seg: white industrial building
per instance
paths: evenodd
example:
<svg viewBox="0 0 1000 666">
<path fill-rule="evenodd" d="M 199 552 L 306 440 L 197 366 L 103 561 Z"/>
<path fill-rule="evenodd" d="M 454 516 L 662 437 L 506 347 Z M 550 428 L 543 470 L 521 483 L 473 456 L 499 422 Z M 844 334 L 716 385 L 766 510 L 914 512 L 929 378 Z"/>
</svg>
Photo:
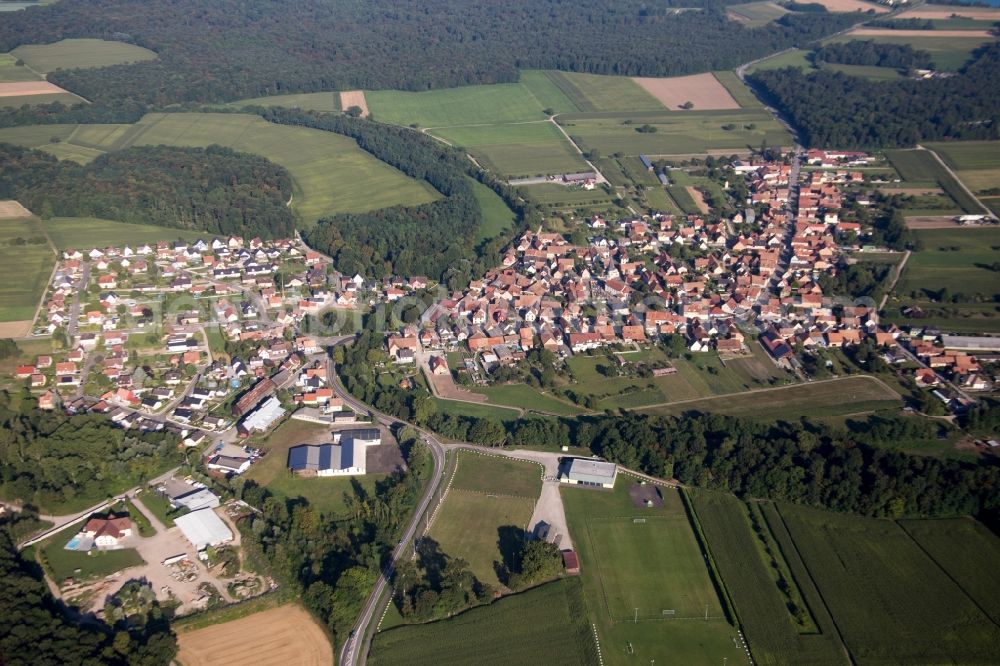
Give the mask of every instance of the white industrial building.
<svg viewBox="0 0 1000 666">
<path fill-rule="evenodd" d="M 381 432 L 376 428 L 341 431 L 333 433 L 334 443 L 315 445 L 302 445 L 290 448 L 288 456 L 288 468 L 299 476 L 311 476 L 322 477 L 362 475 L 366 473 L 366 447 L 381 444 Z"/>
<path fill-rule="evenodd" d="M 584 458 L 571 458 L 562 460 L 560 467 L 559 478 L 560 482 L 579 485 L 596 486 L 607 488 L 614 488 L 617 472 L 617 465 L 613 463 Z"/>
<path fill-rule="evenodd" d="M 285 414 L 286 410 L 282 407 L 280 402 L 277 397 L 271 396 L 244 418 L 240 425 L 242 429 L 248 432 L 265 432 L 269 428 Z"/>
<path fill-rule="evenodd" d="M 196 550 L 200 551 L 209 546 L 217 546 L 232 541 L 234 535 L 226 524 L 212 509 L 204 508 L 175 518 L 174 523 L 181 531 L 186 539 L 193 545 Z"/>
</svg>

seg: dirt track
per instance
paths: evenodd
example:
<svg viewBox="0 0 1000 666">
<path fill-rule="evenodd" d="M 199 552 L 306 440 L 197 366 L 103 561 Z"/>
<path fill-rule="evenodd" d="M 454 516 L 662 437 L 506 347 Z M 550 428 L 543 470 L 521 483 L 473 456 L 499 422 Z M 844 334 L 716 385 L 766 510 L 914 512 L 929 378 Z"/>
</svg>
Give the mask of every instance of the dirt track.
<svg viewBox="0 0 1000 666">
<path fill-rule="evenodd" d="M 698 207 L 702 214 L 708 214 L 710 211 L 709 205 L 705 202 L 703 194 L 698 190 L 692 186 L 687 186 L 686 189 Z"/>
<path fill-rule="evenodd" d="M 741 108 L 726 88 L 710 73 L 689 76 L 662 78 L 634 77 L 632 79 L 670 110 L 677 110 L 684 103 L 691 102 L 694 110 L 733 109 Z"/>
<path fill-rule="evenodd" d="M 33 95 L 69 93 L 60 87 L 45 81 L 30 81 L 28 82 L 16 82 L 0 83 L 0 97 L 25 96 Z"/>
<path fill-rule="evenodd" d="M 243 666 L 251 664 L 255 666 L 327 666 L 333 663 L 333 651 L 327 636 L 307 612 L 297 605 L 287 605 L 257 613 L 244 618 L 188 632 L 183 632 L 178 635 L 179 650 L 176 660 L 183 666 Z"/>
<path fill-rule="evenodd" d="M 360 90 L 340 92 L 341 109 L 345 111 L 353 106 L 359 107 L 362 111 L 362 116 L 367 118 L 370 114 L 366 100 L 364 91 Z"/>
</svg>

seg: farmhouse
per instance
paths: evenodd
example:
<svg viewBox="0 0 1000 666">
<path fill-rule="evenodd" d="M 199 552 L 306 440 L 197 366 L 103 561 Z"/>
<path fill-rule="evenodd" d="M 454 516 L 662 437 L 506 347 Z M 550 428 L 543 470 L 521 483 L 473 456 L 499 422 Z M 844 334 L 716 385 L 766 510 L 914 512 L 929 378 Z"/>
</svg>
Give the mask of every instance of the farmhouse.
<svg viewBox="0 0 1000 666">
<path fill-rule="evenodd" d="M 617 474 L 617 465 L 613 463 L 583 458 L 572 458 L 561 461 L 559 476 L 560 482 L 578 485 L 595 486 L 613 489 Z"/>
<path fill-rule="evenodd" d="M 174 523 L 181 531 L 186 539 L 199 551 L 203 550 L 209 546 L 216 546 L 230 541 L 234 538 L 231 531 L 227 526 L 212 509 L 204 508 L 175 518 Z"/>
</svg>

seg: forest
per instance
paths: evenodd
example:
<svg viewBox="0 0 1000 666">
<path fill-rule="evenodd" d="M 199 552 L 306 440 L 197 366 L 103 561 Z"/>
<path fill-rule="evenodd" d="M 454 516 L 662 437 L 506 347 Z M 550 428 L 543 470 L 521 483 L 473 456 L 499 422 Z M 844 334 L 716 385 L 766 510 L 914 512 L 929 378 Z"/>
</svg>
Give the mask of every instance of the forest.
<svg viewBox="0 0 1000 666">
<path fill-rule="evenodd" d="M 976 58 L 955 76 L 925 80 L 875 81 L 826 70 L 805 73 L 795 68 L 757 71 L 749 77 L 750 81 L 790 118 L 810 147 L 877 148 L 913 145 L 921 141 L 947 139 L 995 139 L 1000 137 L 1000 43 L 993 43 L 979 52 Z"/>
<path fill-rule="evenodd" d="M 6 525 L 0 522 L 0 614 L 4 621 L 0 625 L 0 662 L 6 666 L 60 666 L 66 664 L 82 666 L 165 666 L 171 663 L 177 648 L 175 638 L 163 617 L 151 617 L 138 629 L 112 628 L 98 620 L 80 624 L 70 619 L 61 605 L 52 597 L 43 581 L 40 567 L 19 555 Z"/>
<path fill-rule="evenodd" d="M 195 230 L 222 236 L 234 235 L 265 238 L 290 237 L 294 229 L 294 216 L 286 204 L 292 192 L 291 178 L 286 170 L 262 157 L 215 146 L 206 148 L 138 147 L 102 155 L 86 166 L 57 159 L 43 152 L 0 143 L 0 161 L 5 165 L 0 174 L 0 198 L 18 200 L 45 219 L 52 216 L 94 217 L 132 223 L 149 224 Z"/>
<path fill-rule="evenodd" d="M 477 178 L 498 193 L 521 219 L 537 220 L 537 211 L 531 212 L 510 186 L 475 168 L 462 152 L 409 129 L 370 122 L 345 115 L 316 114 L 293 110 L 255 108 L 255 112 L 271 122 L 305 126 L 353 137 L 362 149 L 414 178 L 425 180 L 445 196 L 441 200 L 414 207 L 398 206 L 364 213 L 342 214 L 323 220 L 303 234 L 309 245 L 331 256 L 343 274 L 363 273 L 375 277 L 425 275 L 444 282 L 452 289 L 461 288 L 470 280 L 498 262 L 501 250 L 512 237 L 512 230 L 478 247 L 475 240 L 483 216 L 473 192 L 470 178 Z"/>
<path fill-rule="evenodd" d="M 839 42 L 826 44 L 815 50 L 813 58 L 817 62 L 825 62 L 852 65 L 885 67 L 901 69 L 931 69 L 931 57 L 928 52 L 915 49 L 906 44 L 881 43 L 868 40 L 862 41 L 856 40 L 848 42 Z"/>
<path fill-rule="evenodd" d="M 166 469 L 176 454 L 175 442 L 170 436 L 160 433 L 129 434 L 101 415 L 67 415 L 60 411 L 49 412 L 37 409 L 35 399 L 27 395 L 0 392 L 0 492 L 5 499 L 47 507 L 80 497 L 101 500 Z"/>
<path fill-rule="evenodd" d="M 765 26 L 750 29 L 724 15 L 725 0 L 674 1 L 654 7 L 642 0 L 613 3 L 590 0 L 567 3 L 556 0 L 514 0 L 500 4 L 445 0 L 301 0 L 292 4 L 264 0 L 180 0 L 163 4 L 138 0 L 67 0 L 7 15 L 0 25 L 0 53 L 21 45 L 84 37 L 111 39 L 133 43 L 157 52 L 158 60 L 96 69 L 59 70 L 49 79 L 95 103 L 92 108 L 80 107 L 79 114 L 118 112 L 118 122 L 134 122 L 142 108 L 187 102 L 218 102 L 281 93 L 386 88 L 410 90 L 516 81 L 519 68 L 548 68 L 604 74 L 666 76 L 723 69 L 831 34 L 857 21 L 856 16 L 815 12 L 791 13 Z M 670 5 L 703 8 L 698 11 L 670 12 Z M 0 119 L 11 123 L 16 113 L 5 113 Z"/>
</svg>

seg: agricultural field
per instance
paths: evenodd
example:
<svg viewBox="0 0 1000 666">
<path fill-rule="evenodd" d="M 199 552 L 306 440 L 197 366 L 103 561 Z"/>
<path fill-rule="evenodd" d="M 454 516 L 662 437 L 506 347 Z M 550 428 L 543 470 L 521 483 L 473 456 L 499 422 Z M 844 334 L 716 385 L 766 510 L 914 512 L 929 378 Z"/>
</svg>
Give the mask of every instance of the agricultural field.
<svg viewBox="0 0 1000 666">
<path fill-rule="evenodd" d="M 762 109 L 742 109 L 744 110 L 698 111 L 667 113 L 597 114 L 570 114 L 560 117 L 559 121 L 565 130 L 583 150 L 597 149 L 601 154 L 623 153 L 630 155 L 664 156 L 702 154 L 717 151 L 740 152 L 759 148 L 763 141 L 772 146 L 791 146 L 791 138 L 770 114 Z M 645 125 L 655 128 L 656 132 L 638 132 Z"/>
<path fill-rule="evenodd" d="M 731 5 L 727 7 L 727 14 L 731 19 L 743 23 L 749 27 L 757 27 L 765 25 L 787 14 L 788 10 L 774 2 L 766 0 L 742 4 Z"/>
<path fill-rule="evenodd" d="M 65 135 L 62 146 L 70 145 L 105 151 L 143 145 L 165 145 L 199 147 L 215 144 L 262 155 L 289 170 L 293 180 L 293 208 L 306 225 L 336 213 L 366 211 L 400 204 L 415 205 L 435 200 L 440 196 L 428 183 L 412 179 L 360 149 L 352 139 L 338 134 L 313 129 L 272 124 L 257 116 L 240 114 L 170 113 L 147 115 L 135 125 L 82 125 Z M 65 126 L 16 128 L 0 132 L 1 139 L 36 147 L 41 146 L 45 136 L 64 136 Z"/>
<path fill-rule="evenodd" d="M 758 109 L 763 108 L 762 104 L 753 93 L 739 78 L 733 71 L 726 70 L 713 72 L 716 79 L 728 90 L 730 94 L 742 108 L 749 109 Z"/>
<path fill-rule="evenodd" d="M 339 92 L 318 92 L 316 93 L 305 93 L 278 95 L 244 99 L 226 105 L 233 108 L 242 108 L 246 106 L 252 106 L 273 107 L 325 112 L 333 112 L 340 111 L 339 98 Z"/>
<path fill-rule="evenodd" d="M 583 410 L 560 399 L 541 392 L 525 384 L 504 384 L 486 387 L 475 387 L 472 391 L 488 396 L 490 403 L 553 414 L 570 416 L 578 414 Z"/>
<path fill-rule="evenodd" d="M 812 53 L 810 50 L 792 49 L 761 61 L 749 67 L 747 71 L 751 73 L 762 70 L 781 69 L 788 67 L 795 67 L 806 70 L 814 69 L 809 57 Z"/>
<path fill-rule="evenodd" d="M 783 504 L 780 513 L 791 537 L 837 626 L 855 663 L 989 663 L 996 658 L 996 645 L 1000 643 L 1000 629 L 976 604 L 949 571 L 960 566 L 952 562 L 936 562 L 898 523 L 888 520 L 850 516 Z M 953 547 L 970 549 L 980 540 L 976 538 L 967 542 L 953 541 Z M 980 567 L 977 578 L 989 579 L 993 573 L 986 567 Z M 965 581 L 972 572 L 964 570 Z"/>
<path fill-rule="evenodd" d="M 829 12 L 866 12 L 883 13 L 889 11 L 888 7 L 871 2 L 867 2 L 863 0 L 818 0 L 818 3 L 823 5 Z"/>
<path fill-rule="evenodd" d="M 585 161 L 554 125 L 546 121 L 528 123 L 457 127 L 433 130 L 432 134 L 466 150 L 486 166 L 501 175 L 510 177 L 548 175 L 585 171 L 589 169 Z"/>
<path fill-rule="evenodd" d="M 886 156 L 906 184 L 912 186 L 919 184 L 937 184 L 965 213 L 976 214 L 984 212 L 974 199 L 963 189 L 961 185 L 945 168 L 932 151 L 917 149 L 913 150 L 886 150 Z"/>
<path fill-rule="evenodd" d="M 712 73 L 703 73 L 694 75 L 664 78 L 633 77 L 633 80 L 662 103 L 664 107 L 673 110 L 687 110 L 688 104 L 692 110 L 708 110 L 737 109 L 741 107 L 728 91 Z"/>
<path fill-rule="evenodd" d="M 587 617 L 587 609 L 579 579 L 566 579 L 546 584 L 519 594 L 503 598 L 489 605 L 474 608 L 448 619 L 427 624 L 397 627 L 377 633 L 367 662 L 373 666 L 448 666 L 474 663 L 481 666 L 536 663 L 571 666 L 597 666 L 599 662 L 596 648 Z"/>
<path fill-rule="evenodd" d="M 58 102 L 68 106 L 81 103 L 83 99 L 47 81 L 21 81 L 19 82 L 6 82 L 0 83 L 0 106 L 19 108 L 25 105 L 31 105 L 48 104 Z"/>
<path fill-rule="evenodd" d="M 923 4 L 918 7 L 906 10 L 898 15 L 898 18 L 939 19 L 948 19 L 956 14 L 973 19 L 993 22 L 1000 21 L 1000 8 L 980 6 L 961 6 L 945 5 Z"/>
<path fill-rule="evenodd" d="M 1000 291 L 992 265 L 1000 259 L 1000 227 L 976 228 L 955 227 L 948 229 L 920 229 L 913 232 L 924 248 L 912 254 L 894 291 L 899 307 L 906 305 L 917 306 L 925 312 L 925 318 L 915 319 L 906 323 L 940 326 L 948 330 L 976 332 L 1000 331 L 1000 317 L 993 299 Z"/>
<path fill-rule="evenodd" d="M 483 215 L 483 222 L 478 233 L 477 240 L 481 241 L 491 239 L 512 228 L 516 220 L 516 216 L 500 196 L 496 194 L 493 190 L 477 181 L 471 179 L 474 193 Z"/>
<path fill-rule="evenodd" d="M 752 391 L 715 398 L 691 399 L 639 409 L 644 412 L 660 415 L 679 415 L 689 411 L 724 414 L 769 420 L 780 419 L 788 420 L 803 417 L 837 416 L 866 413 L 901 406 L 901 397 L 885 385 L 868 376 L 856 376 L 842 379 Z"/>
<path fill-rule="evenodd" d="M 328 427 L 318 424 L 289 419 L 260 443 L 260 447 L 268 451 L 264 458 L 251 467 L 246 476 L 278 495 L 290 499 L 301 496 L 318 510 L 329 515 L 340 515 L 347 509 L 344 494 L 356 497 L 373 493 L 377 482 L 385 478 L 387 474 L 371 473 L 356 477 L 299 478 L 287 470 L 288 448 L 305 443 L 322 443 L 330 440 Z"/>
<path fill-rule="evenodd" d="M 589 190 L 548 183 L 523 186 L 519 187 L 529 199 L 543 205 L 558 208 L 585 208 L 594 206 L 605 207 L 611 207 L 614 197 L 601 188 Z"/>
<path fill-rule="evenodd" d="M 753 529 L 747 505 L 731 495 L 691 490 L 692 501 L 699 525 L 756 662 L 762 666 L 773 666 L 789 664 L 840 665 L 844 663 L 843 650 L 831 620 L 807 577 L 803 580 L 799 566 L 793 571 L 788 564 L 795 552 L 778 546 L 774 537 L 764 540 L 768 525 L 758 518 L 759 533 Z M 780 590 L 775 575 L 778 571 L 801 605 L 805 621 L 804 625 L 796 622 L 788 606 L 790 598 Z M 803 589 L 810 590 L 810 595 L 803 595 Z M 796 555 L 795 564 L 801 565 Z M 804 597 L 810 603 L 801 603 Z"/>
<path fill-rule="evenodd" d="M 45 74 L 59 69 L 96 68 L 156 59 L 157 55 L 152 51 L 132 44 L 96 39 L 66 39 L 51 44 L 19 46 L 10 53 L 25 62 L 28 67 L 40 73 Z"/>
<path fill-rule="evenodd" d="M 196 233 L 150 225 L 132 224 L 93 218 L 55 217 L 45 220 L 38 220 L 37 224 L 52 240 L 58 250 L 126 245 L 134 246 L 139 244 L 178 239 L 195 239 L 199 237 Z"/>
<path fill-rule="evenodd" d="M 38 228 L 34 219 L 0 220 L 0 322 L 32 321 L 51 274 L 55 263 L 55 256 L 42 231 Z"/>
<path fill-rule="evenodd" d="M 459 452 L 457 471 L 452 481 L 452 488 L 478 492 L 516 496 L 533 499 L 537 498 L 541 491 L 541 479 L 542 469 L 538 464 L 496 456 L 490 456 L 469 452 Z"/>
<path fill-rule="evenodd" d="M 0 54 L 0 82 L 4 83 L 13 82 L 37 81 L 41 78 L 29 68 L 22 65 L 17 65 L 18 58 L 11 54 Z"/>
<path fill-rule="evenodd" d="M 503 422 L 511 422 L 519 418 L 520 412 L 515 409 L 489 404 L 465 402 L 436 398 L 431 398 L 435 406 L 436 411 L 445 414 L 456 416 L 466 416 L 476 418 L 494 418 Z"/>
<path fill-rule="evenodd" d="M 334 663 L 334 654 L 327 632 L 300 605 L 288 604 L 227 622 L 189 631 L 178 630 L 178 653 L 176 659 L 183 666 L 238 666 L 250 663 L 263 666 L 284 666 L 288 664 L 300 664 L 304 666 L 319 666 Z"/>
<path fill-rule="evenodd" d="M 543 107 L 524 83 L 469 86 L 420 92 L 409 92 L 389 90 L 366 91 L 366 98 L 373 118 L 379 121 L 405 125 L 413 124 L 427 128 L 480 124 L 510 123 L 545 119 Z"/>
<path fill-rule="evenodd" d="M 644 111 L 664 111 L 663 104 L 632 79 L 624 77 L 546 70 L 546 74 L 554 85 L 582 112 L 621 112 Z"/>
<path fill-rule="evenodd" d="M 541 106 L 543 110 L 549 109 L 555 114 L 577 112 L 581 111 L 552 80 L 546 71 L 540 70 L 521 70 L 520 75 L 520 81 Z"/>
<path fill-rule="evenodd" d="M 613 493 L 573 486 L 561 489 L 569 525 L 580 560 L 582 580 L 590 613 L 600 640 L 605 664 L 666 663 L 700 664 L 745 663 L 745 652 L 736 639 L 736 630 L 726 618 L 714 582 L 678 490 L 662 487 L 663 508 L 636 508 L 628 492 L 634 481 L 620 475 Z"/>
<path fill-rule="evenodd" d="M 967 187 L 975 193 L 986 190 L 993 190 L 1000 187 L 1000 141 L 964 141 L 926 144 L 927 148 L 937 153 Z"/>
</svg>

